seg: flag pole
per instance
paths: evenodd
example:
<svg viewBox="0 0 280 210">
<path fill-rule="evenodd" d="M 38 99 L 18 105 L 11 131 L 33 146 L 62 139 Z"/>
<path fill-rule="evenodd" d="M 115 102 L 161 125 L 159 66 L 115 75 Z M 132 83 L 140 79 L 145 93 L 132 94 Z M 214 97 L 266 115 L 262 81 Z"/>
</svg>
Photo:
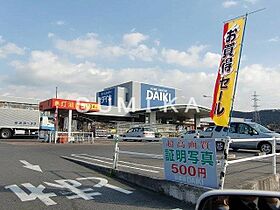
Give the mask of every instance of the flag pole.
<svg viewBox="0 0 280 210">
<path fill-rule="evenodd" d="M 246 28 L 248 13 L 246 13 L 245 16 L 243 16 L 245 19 L 245 21 L 243 29 L 243 34 L 242 39 L 240 45 L 240 57 L 238 63 L 238 65 L 236 71 L 236 77 L 234 87 L 233 95 L 231 103 L 230 117 L 229 118 L 228 127 L 230 127 L 230 125 L 232 118 L 233 108 L 235 99 L 235 95 L 237 87 L 237 84 L 239 73 L 240 64 L 242 56 L 242 52 L 244 39 L 246 30 L 245 30 Z M 228 131 L 229 133 L 229 128 Z"/>
<path fill-rule="evenodd" d="M 245 32 L 247 21 L 248 15 L 251 14 L 259 12 L 264 10 L 265 8 L 257 10 L 249 13 L 247 13 L 244 15 L 230 20 L 232 20 L 237 19 L 243 17 L 245 18 L 245 21 L 243 29 L 243 34 L 242 39 L 240 45 L 240 57 L 238 63 L 238 65 L 236 71 L 236 77 L 234 87 L 233 97 L 232 97 L 230 114 L 229 118 L 227 134 L 227 137 L 224 142 L 224 149 L 222 163 L 221 165 L 222 167 L 220 174 L 220 178 L 219 187 L 221 189 L 223 189 L 225 180 L 226 170 L 227 172 L 228 158 L 229 148 L 231 140 L 229 135 L 230 125 L 232 118 L 233 108 L 235 97 L 235 93 L 237 88 L 237 84 L 238 76 L 240 65 L 242 54 L 243 44 L 244 40 Z"/>
<path fill-rule="evenodd" d="M 243 33 L 240 49 L 240 57 L 238 63 L 235 82 L 234 88 L 232 101 L 231 106 L 230 116 L 229 118 L 228 127 L 230 127 L 230 123 L 232 119 L 233 108 L 234 104 L 236 90 L 237 88 L 237 84 L 239 73 L 240 64 L 242 56 L 243 44 L 246 31 L 246 27 L 248 15 L 249 15 L 260 12 L 265 10 L 267 8 L 260 8 L 262 9 L 255 10 L 251 12 L 244 14 L 246 15 L 239 16 L 233 19 L 230 19 L 232 20 L 237 19 L 241 17 L 245 17 L 245 21 L 243 29 Z M 231 20 L 225 21 L 227 22 Z M 228 131 L 226 132 L 229 132 L 229 128 Z"/>
<path fill-rule="evenodd" d="M 242 53 L 243 44 L 245 33 L 246 24 L 247 20 L 248 13 L 245 14 L 245 15 L 229 20 L 230 21 L 235 19 L 244 18 L 245 18 L 245 20 L 243 28 L 243 32 L 241 41 L 240 46 L 240 56 L 238 62 L 238 64 L 236 70 L 236 75 L 233 92 L 231 103 L 230 111 L 228 124 L 227 135 L 226 139 L 223 140 L 224 145 L 223 158 L 222 156 L 221 169 L 219 183 L 219 189 L 223 190 L 225 181 L 225 177 L 227 170 L 228 162 L 229 146 L 230 148 L 231 139 L 229 135 L 230 125 L 232 118 L 233 107 L 237 85 L 238 75 L 240 64 Z"/>
</svg>

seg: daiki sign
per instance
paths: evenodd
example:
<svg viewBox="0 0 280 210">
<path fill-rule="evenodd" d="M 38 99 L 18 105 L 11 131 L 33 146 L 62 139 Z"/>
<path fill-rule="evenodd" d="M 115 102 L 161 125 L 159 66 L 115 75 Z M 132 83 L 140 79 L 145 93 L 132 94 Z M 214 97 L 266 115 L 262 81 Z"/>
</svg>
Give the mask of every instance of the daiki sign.
<svg viewBox="0 0 280 210">
<path fill-rule="evenodd" d="M 196 186 L 201 186 L 213 188 L 218 188 L 217 174 L 216 163 L 216 157 L 215 140 L 213 139 L 201 138 L 203 139 L 189 139 L 191 140 L 180 138 L 163 138 L 163 147 L 164 169 L 165 179 L 172 181 L 188 184 Z"/>
<path fill-rule="evenodd" d="M 160 106 L 175 104 L 175 89 L 158 86 L 151 85 L 142 83 L 141 86 L 141 108 L 157 107 Z"/>
</svg>

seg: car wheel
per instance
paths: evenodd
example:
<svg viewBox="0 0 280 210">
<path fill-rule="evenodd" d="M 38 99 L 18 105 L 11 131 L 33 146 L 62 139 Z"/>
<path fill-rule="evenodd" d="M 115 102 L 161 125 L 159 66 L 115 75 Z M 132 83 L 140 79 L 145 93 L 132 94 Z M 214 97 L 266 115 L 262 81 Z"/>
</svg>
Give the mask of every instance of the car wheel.
<svg viewBox="0 0 280 210">
<path fill-rule="evenodd" d="M 8 139 L 12 137 L 12 131 L 9 129 L 2 129 L 1 132 L 1 136 L 0 134 L 1 138 L 6 139 Z"/>
<path fill-rule="evenodd" d="M 263 142 L 261 143 L 260 143 L 259 147 L 260 151 L 265 153 L 268 154 L 272 153 L 272 145 L 268 142 Z"/>
<path fill-rule="evenodd" d="M 224 149 L 224 142 L 217 141 L 216 144 L 216 150 L 219 151 L 223 151 Z"/>
</svg>

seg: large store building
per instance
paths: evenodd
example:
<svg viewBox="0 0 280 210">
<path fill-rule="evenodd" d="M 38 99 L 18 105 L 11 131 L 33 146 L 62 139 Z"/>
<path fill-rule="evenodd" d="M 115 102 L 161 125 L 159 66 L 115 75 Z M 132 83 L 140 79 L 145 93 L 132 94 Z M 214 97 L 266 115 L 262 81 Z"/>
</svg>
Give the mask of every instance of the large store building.
<svg viewBox="0 0 280 210">
<path fill-rule="evenodd" d="M 196 105 L 195 103 L 189 104 L 180 104 L 176 103 L 177 98 L 179 98 L 177 89 L 170 87 L 143 83 L 134 81 L 124 83 L 106 88 L 96 93 L 96 97 L 97 101 L 100 105 L 100 112 L 89 113 L 90 116 L 105 120 L 114 120 L 122 118 L 126 120 L 137 121 L 148 123 L 185 123 L 189 121 L 193 122 L 193 127 L 200 127 L 200 118 L 205 118 L 209 116 L 209 109 L 205 107 Z"/>
<path fill-rule="evenodd" d="M 96 101 L 92 102 L 81 102 L 73 100 L 59 99 L 58 98 L 46 100 L 39 103 L 37 100 L 21 98 L 6 99 L 0 100 L 2 104 L 6 106 L 12 102 L 14 107 L 18 109 L 27 104 L 43 112 L 49 116 L 58 117 L 57 123 L 59 131 L 65 131 L 69 130 L 76 131 L 90 131 L 97 130 L 101 131 L 108 128 L 114 128 L 117 122 L 126 123 L 130 126 L 134 125 L 147 123 L 152 124 L 172 124 L 181 125 L 193 129 L 201 126 L 201 118 L 208 118 L 210 109 L 194 104 L 181 104 L 177 103 L 178 94 L 179 90 L 169 87 L 132 81 L 128 82 L 104 88 L 96 93 Z M 85 110 L 89 104 L 91 108 L 86 113 Z M 91 110 L 92 106 L 95 109 Z"/>
</svg>

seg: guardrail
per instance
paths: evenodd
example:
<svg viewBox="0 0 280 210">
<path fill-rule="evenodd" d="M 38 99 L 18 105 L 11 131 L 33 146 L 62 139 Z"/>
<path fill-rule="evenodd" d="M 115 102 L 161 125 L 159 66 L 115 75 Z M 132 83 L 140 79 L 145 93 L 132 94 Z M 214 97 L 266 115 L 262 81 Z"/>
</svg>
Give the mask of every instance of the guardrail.
<svg viewBox="0 0 280 210">
<path fill-rule="evenodd" d="M 143 140 L 143 139 L 148 141 L 150 140 L 154 140 L 158 141 L 162 139 L 160 138 L 152 138 L 142 137 L 144 138 L 138 137 L 120 137 L 117 135 L 114 136 L 115 143 L 113 159 L 113 164 L 112 169 L 117 169 L 118 166 L 119 154 L 123 154 L 134 155 L 147 157 L 157 159 L 163 159 L 163 155 L 159 155 L 143 153 L 130 151 L 123 151 L 119 149 L 119 141 L 125 139 Z"/>
<path fill-rule="evenodd" d="M 222 166 L 221 167 L 220 177 L 219 184 L 219 188 L 223 190 L 227 168 L 230 164 L 231 165 L 248 161 L 263 159 L 270 158 L 272 157 L 272 174 L 276 176 L 277 170 L 277 156 L 280 156 L 280 153 L 276 153 L 276 141 L 280 141 L 280 138 L 272 137 L 274 138 L 267 138 L 245 139 L 232 139 L 229 137 L 225 138 L 227 139 L 214 139 L 217 141 L 221 141 L 225 143 L 223 154 L 221 160 L 217 160 L 217 164 Z M 266 141 L 271 142 L 272 146 L 272 154 L 266 154 L 259 156 L 250 157 L 242 158 L 228 161 L 230 144 L 235 142 L 255 142 L 257 141 Z M 149 154 L 130 151 L 124 151 L 120 150 L 119 146 L 119 142 L 122 138 L 117 135 L 115 137 L 115 146 L 113 160 L 113 164 L 112 168 L 116 170 L 118 166 L 119 154 L 124 154 L 142 156 L 159 159 L 163 159 L 162 155 Z M 134 138 L 139 140 L 139 137 Z"/>
<path fill-rule="evenodd" d="M 54 142 L 55 144 L 58 143 L 76 143 L 89 142 L 94 143 L 94 133 L 92 132 L 71 132 L 70 134 L 70 138 L 68 135 L 69 133 L 67 132 L 63 132 L 57 131 L 59 132 L 51 131 L 47 131 L 44 135 L 44 141 L 46 141 L 50 143 Z"/>
<path fill-rule="evenodd" d="M 89 142 L 94 143 L 94 136 L 93 132 L 72 132 L 70 133 L 70 137 L 68 136 L 68 132 L 57 132 L 57 137 L 58 138 L 54 139 L 60 141 L 60 143 L 81 143 L 86 141 Z M 56 141 L 55 142 L 56 144 Z M 63 142 L 64 141 L 66 142 Z"/>
<path fill-rule="evenodd" d="M 271 138 L 266 138 L 246 139 L 232 139 L 229 137 L 225 138 L 227 139 L 215 139 L 216 141 L 220 141 L 224 142 L 225 146 L 224 145 L 223 157 L 221 161 L 221 165 L 222 169 L 220 173 L 220 177 L 219 188 L 223 190 L 224 185 L 227 168 L 230 165 L 234 164 L 253 160 L 264 159 L 271 157 L 272 157 L 272 174 L 276 176 L 277 170 L 277 156 L 280 156 L 280 153 L 276 153 L 276 141 L 279 141 L 280 139 L 275 137 Z M 267 154 L 259 156 L 253 157 L 242 158 L 235 160 L 228 161 L 228 159 L 230 144 L 236 142 L 255 142 L 257 141 L 267 141 L 272 143 L 272 154 Z"/>
</svg>

